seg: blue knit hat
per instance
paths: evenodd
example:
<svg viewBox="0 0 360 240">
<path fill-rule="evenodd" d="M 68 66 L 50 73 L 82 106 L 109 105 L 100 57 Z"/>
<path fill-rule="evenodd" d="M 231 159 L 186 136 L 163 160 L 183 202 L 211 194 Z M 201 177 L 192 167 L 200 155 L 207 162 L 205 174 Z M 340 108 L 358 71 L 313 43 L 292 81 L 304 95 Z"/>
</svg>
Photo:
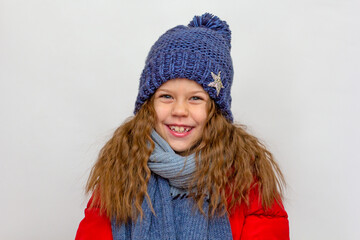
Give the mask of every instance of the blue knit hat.
<svg viewBox="0 0 360 240">
<path fill-rule="evenodd" d="M 233 69 L 232 60 L 230 55 L 231 43 L 231 32 L 226 22 L 211 14 L 206 13 L 201 16 L 195 16 L 188 26 L 180 25 L 169 30 L 160 37 L 152 47 L 148 55 L 145 63 L 145 67 L 141 75 L 138 95 L 136 100 L 134 113 L 138 112 L 144 102 L 151 97 L 162 84 L 169 80 L 179 78 L 186 78 L 195 81 L 203 87 L 204 89 L 215 102 L 225 118 L 232 122 L 233 118 L 231 110 L 231 87 L 233 79 Z"/>
</svg>

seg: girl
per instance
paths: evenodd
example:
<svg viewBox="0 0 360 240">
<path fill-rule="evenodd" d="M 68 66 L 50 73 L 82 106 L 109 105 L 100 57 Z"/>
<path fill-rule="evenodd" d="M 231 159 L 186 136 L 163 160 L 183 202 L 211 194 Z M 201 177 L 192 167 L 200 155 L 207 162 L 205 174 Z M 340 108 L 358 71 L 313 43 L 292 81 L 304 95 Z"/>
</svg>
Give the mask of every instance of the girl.
<svg viewBox="0 0 360 240">
<path fill-rule="evenodd" d="M 76 240 L 91 239 L 224 239 L 289 239 L 289 233 L 287 215 L 281 202 L 283 177 L 271 154 L 257 139 L 246 132 L 243 126 L 233 124 L 233 117 L 230 109 L 231 101 L 230 93 L 233 77 L 233 68 L 230 53 L 231 32 L 226 22 L 213 15 L 207 13 L 201 16 L 195 16 L 188 26 L 178 26 L 169 30 L 158 39 L 149 52 L 141 77 L 138 95 L 135 105 L 135 116 L 120 126 L 102 149 L 89 177 L 86 190 L 93 195 L 89 202 L 76 236 Z"/>
</svg>

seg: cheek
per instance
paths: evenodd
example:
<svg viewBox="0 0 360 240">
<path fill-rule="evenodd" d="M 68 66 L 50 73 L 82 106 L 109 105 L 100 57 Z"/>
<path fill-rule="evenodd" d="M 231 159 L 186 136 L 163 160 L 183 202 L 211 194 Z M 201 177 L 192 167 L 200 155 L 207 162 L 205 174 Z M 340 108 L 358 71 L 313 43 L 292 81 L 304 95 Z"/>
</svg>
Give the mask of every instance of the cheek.
<svg viewBox="0 0 360 240">
<path fill-rule="evenodd" d="M 154 109 L 156 114 L 157 120 L 161 119 L 161 114 L 162 116 L 161 109 L 158 104 L 157 105 L 155 101 L 154 105 Z"/>
<path fill-rule="evenodd" d="M 203 108 L 196 111 L 196 120 L 199 125 L 204 126 L 206 122 L 208 115 L 208 113 L 207 108 Z"/>
<path fill-rule="evenodd" d="M 161 129 L 162 123 L 162 122 L 164 119 L 163 115 L 161 111 L 157 111 L 156 107 L 155 109 L 156 116 L 155 123 L 155 129 L 160 135 L 160 136 L 164 137 L 162 131 L 163 133 L 162 127 Z"/>
<path fill-rule="evenodd" d="M 163 106 L 159 104 L 154 104 L 154 108 L 156 115 L 156 124 L 158 125 L 166 119 L 168 114 L 167 115 L 167 111 L 166 107 Z"/>
</svg>

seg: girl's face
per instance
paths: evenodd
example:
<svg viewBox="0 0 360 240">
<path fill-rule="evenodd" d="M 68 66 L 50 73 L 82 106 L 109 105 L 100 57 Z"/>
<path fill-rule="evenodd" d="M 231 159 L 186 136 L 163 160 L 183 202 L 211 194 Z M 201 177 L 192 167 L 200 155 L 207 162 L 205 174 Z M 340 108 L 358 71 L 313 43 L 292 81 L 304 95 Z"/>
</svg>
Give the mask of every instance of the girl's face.
<svg viewBox="0 0 360 240">
<path fill-rule="evenodd" d="M 166 82 L 158 88 L 154 95 L 154 106 L 157 117 L 157 121 L 155 125 L 155 129 L 160 136 L 165 139 L 175 152 L 182 154 L 193 146 L 201 138 L 208 114 L 208 105 L 210 101 L 209 96 L 199 84 L 194 81 L 186 79 L 173 79 Z"/>
</svg>

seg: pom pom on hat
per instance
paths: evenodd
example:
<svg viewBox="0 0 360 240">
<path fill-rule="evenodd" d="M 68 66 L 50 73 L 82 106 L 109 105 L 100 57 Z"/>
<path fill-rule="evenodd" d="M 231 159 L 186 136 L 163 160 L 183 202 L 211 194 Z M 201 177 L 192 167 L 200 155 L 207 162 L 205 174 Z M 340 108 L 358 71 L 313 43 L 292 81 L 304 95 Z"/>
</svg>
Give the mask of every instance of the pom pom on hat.
<svg viewBox="0 0 360 240">
<path fill-rule="evenodd" d="M 203 27 L 211 29 L 218 32 L 219 33 L 221 33 L 228 43 L 230 46 L 231 38 L 231 32 L 229 26 L 226 22 L 227 21 L 223 21 L 216 16 L 213 15 L 209 13 L 206 13 L 200 16 L 194 16 L 193 20 L 188 24 L 188 27 Z"/>
</svg>

